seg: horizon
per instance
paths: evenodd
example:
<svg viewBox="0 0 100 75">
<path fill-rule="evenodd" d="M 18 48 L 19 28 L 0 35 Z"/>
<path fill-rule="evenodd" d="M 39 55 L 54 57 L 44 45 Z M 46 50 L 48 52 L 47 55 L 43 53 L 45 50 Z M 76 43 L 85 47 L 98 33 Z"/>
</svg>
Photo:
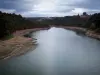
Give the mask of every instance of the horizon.
<svg viewBox="0 0 100 75">
<path fill-rule="evenodd" d="M 83 12 L 87 12 L 89 14 L 97 13 L 100 12 L 100 6 L 99 8 L 100 3 L 99 0 L 94 0 L 96 1 L 92 0 L 36 0 L 38 1 L 34 0 L 12 0 L 14 1 L 10 0 L 9 1 L 7 0 L 1 0 L 0 5 L 0 11 L 8 13 L 13 13 L 20 14 L 24 17 L 58 17 L 71 16 L 79 14 L 81 15 Z"/>
</svg>

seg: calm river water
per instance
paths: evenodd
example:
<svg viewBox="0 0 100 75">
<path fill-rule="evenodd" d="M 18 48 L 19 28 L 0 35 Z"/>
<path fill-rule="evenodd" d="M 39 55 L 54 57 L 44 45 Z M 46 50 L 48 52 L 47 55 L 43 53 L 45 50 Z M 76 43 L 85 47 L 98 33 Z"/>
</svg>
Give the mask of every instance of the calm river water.
<svg viewBox="0 0 100 75">
<path fill-rule="evenodd" d="M 35 37 L 37 40 L 38 45 L 36 49 L 24 55 L 14 58 L 8 60 L 0 61 L 0 75 L 100 75 L 100 41 L 84 36 L 80 36 L 75 33 L 76 32 L 71 31 L 61 28 L 56 28 L 54 27 L 48 30 L 43 30 L 37 31 L 33 33 L 32 32 L 32 37 Z"/>
</svg>

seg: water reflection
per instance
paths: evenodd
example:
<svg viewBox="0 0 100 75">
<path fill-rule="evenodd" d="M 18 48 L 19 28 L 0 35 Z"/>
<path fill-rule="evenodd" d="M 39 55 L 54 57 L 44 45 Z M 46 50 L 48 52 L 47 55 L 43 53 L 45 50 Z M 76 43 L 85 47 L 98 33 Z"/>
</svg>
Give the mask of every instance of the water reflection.
<svg viewBox="0 0 100 75">
<path fill-rule="evenodd" d="M 100 73 L 100 42 L 94 39 L 93 39 L 86 37 L 79 36 L 74 33 L 76 32 L 66 30 L 61 28 L 52 28 L 48 30 L 44 30 L 38 31 L 32 34 L 32 36 L 36 38 L 38 43 L 38 47 L 33 51 L 23 56 L 18 57 L 7 61 L 2 61 L 0 64 L 0 74 L 3 75 L 38 75 L 99 75 Z"/>
</svg>

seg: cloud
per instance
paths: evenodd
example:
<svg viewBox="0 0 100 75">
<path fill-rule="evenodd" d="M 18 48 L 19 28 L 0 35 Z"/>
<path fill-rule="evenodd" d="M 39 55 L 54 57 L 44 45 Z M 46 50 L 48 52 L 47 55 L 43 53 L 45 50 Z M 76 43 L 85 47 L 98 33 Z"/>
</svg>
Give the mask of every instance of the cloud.
<svg viewBox="0 0 100 75">
<path fill-rule="evenodd" d="M 1 0 L 0 3 L 0 8 L 2 8 L 2 11 L 9 12 L 15 12 L 24 16 L 36 16 L 34 17 L 41 16 L 61 16 L 72 15 L 79 14 L 77 13 L 82 14 L 84 12 L 86 12 L 90 14 L 92 13 L 99 12 L 100 12 L 100 6 L 99 8 L 100 2 L 99 0 Z"/>
<path fill-rule="evenodd" d="M 15 13 L 17 11 L 14 9 L 6 9 L 0 8 L 0 11 L 8 13 Z"/>
<path fill-rule="evenodd" d="M 73 13 L 77 13 L 82 14 L 83 12 L 87 12 L 89 14 L 97 13 L 100 12 L 100 10 L 94 9 L 90 10 L 92 9 L 80 8 L 74 8 L 76 9 L 72 10 Z"/>
<path fill-rule="evenodd" d="M 53 12 L 37 12 L 35 11 L 31 12 L 33 11 L 30 11 L 26 12 L 22 12 L 22 16 L 29 17 L 41 17 L 39 16 L 44 17 L 52 17 L 57 16 L 62 17 L 60 16 L 65 16 L 65 13 Z"/>
</svg>

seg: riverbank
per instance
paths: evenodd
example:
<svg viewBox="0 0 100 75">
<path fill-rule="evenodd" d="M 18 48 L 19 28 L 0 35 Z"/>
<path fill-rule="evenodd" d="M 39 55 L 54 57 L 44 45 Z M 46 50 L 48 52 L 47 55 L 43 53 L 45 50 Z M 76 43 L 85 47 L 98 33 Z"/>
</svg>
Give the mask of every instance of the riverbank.
<svg viewBox="0 0 100 75">
<path fill-rule="evenodd" d="M 3 40 L 5 41 L 0 40 L 0 59 L 6 59 L 17 56 L 21 55 L 31 50 L 34 50 L 36 48 L 37 44 L 36 43 L 36 39 L 32 38 L 24 37 L 25 34 L 30 34 L 28 33 L 33 32 L 41 30 L 46 30 L 50 28 L 34 28 L 36 29 L 31 29 L 21 30 L 14 32 L 13 35 L 14 37 L 8 40 Z M 100 39 L 100 34 L 98 34 L 93 31 L 88 30 L 84 28 L 76 27 L 75 27 L 62 26 L 57 28 L 64 28 L 70 30 L 81 32 L 85 34 L 85 35 L 93 38 Z"/>
<path fill-rule="evenodd" d="M 29 33 L 33 31 L 41 30 L 48 29 L 46 28 L 35 28 L 37 29 L 32 29 L 20 30 L 13 33 L 13 38 L 6 40 L 0 40 L 0 59 L 6 59 L 17 56 L 21 55 L 31 50 L 34 50 L 36 48 L 37 44 L 36 43 L 36 39 L 25 37 L 24 36 L 24 35 Z"/>
<path fill-rule="evenodd" d="M 35 48 L 36 45 L 32 42 L 32 39 L 23 37 L 21 36 L 14 36 L 13 38 L 8 40 L 2 41 L 0 43 L 0 59 L 5 59 L 9 58 L 20 55 L 27 52 L 29 49 L 34 48 Z"/>
<path fill-rule="evenodd" d="M 65 26 L 61 26 L 61 28 L 63 28 L 75 31 L 83 33 L 87 36 L 90 37 L 100 40 L 100 34 L 90 30 L 88 30 L 84 28 L 78 27 L 71 27 Z"/>
</svg>

